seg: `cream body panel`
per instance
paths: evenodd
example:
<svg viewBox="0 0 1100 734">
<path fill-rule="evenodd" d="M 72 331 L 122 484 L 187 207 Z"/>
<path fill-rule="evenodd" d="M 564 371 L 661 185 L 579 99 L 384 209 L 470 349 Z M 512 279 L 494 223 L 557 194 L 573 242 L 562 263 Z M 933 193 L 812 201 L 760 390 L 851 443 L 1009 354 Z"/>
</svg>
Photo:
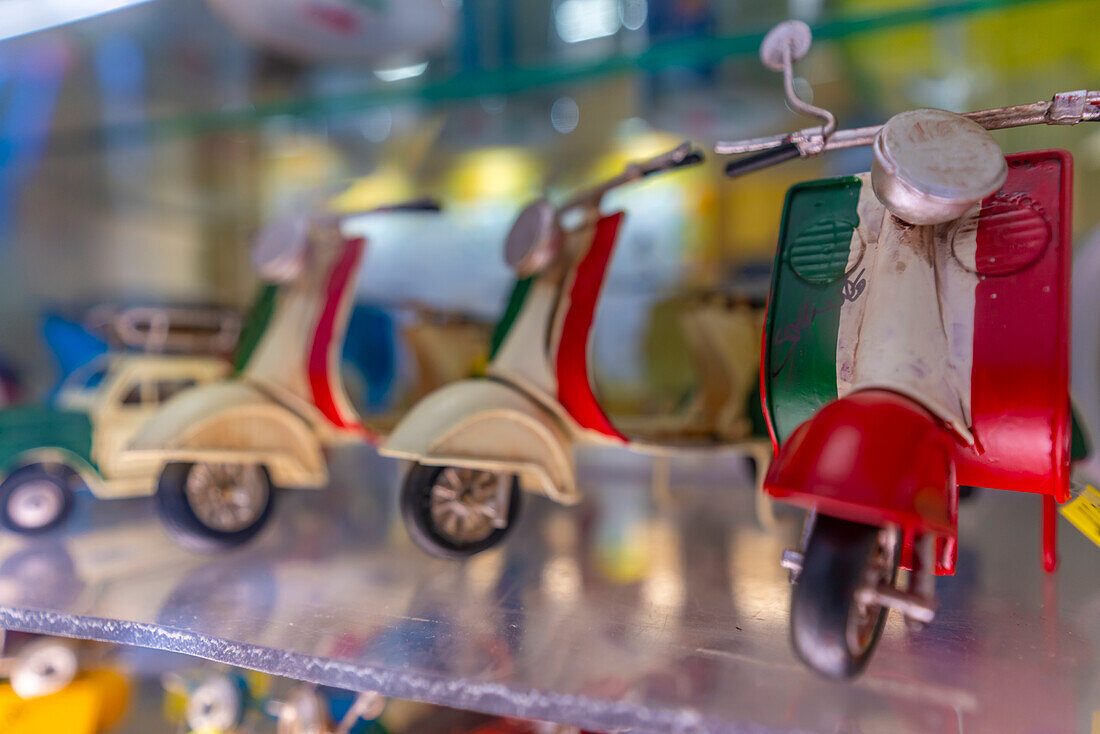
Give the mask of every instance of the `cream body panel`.
<svg viewBox="0 0 1100 734">
<path fill-rule="evenodd" d="M 157 457 L 161 465 L 173 462 L 195 462 L 258 463 L 266 466 L 276 487 L 319 488 L 327 484 L 328 476 L 322 448 L 310 424 L 300 416 L 275 402 L 261 391 L 243 381 L 225 381 L 193 390 L 168 403 L 141 428 L 127 452 L 127 460 L 146 461 L 148 457 Z"/>
<path fill-rule="evenodd" d="M 382 455 L 412 460 L 427 465 L 467 467 L 517 474 L 524 489 L 540 492 L 561 503 L 572 504 L 579 501 L 572 448 L 573 437 L 557 416 L 540 403 L 516 388 L 491 379 L 460 381 L 437 390 L 418 403 L 405 417 L 379 450 Z"/>
</svg>

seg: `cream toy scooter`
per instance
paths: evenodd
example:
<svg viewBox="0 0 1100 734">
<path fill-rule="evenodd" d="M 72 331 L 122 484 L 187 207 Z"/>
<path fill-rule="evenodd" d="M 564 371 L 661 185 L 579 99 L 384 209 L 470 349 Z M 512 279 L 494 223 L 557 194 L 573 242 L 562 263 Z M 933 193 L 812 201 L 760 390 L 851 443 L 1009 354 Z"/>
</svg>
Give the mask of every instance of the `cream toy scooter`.
<svg viewBox="0 0 1100 734">
<path fill-rule="evenodd" d="M 415 461 L 406 477 L 402 493 L 403 518 L 413 539 L 424 550 L 440 557 L 461 558 L 484 550 L 500 542 L 518 517 L 521 489 L 537 492 L 566 505 L 582 499 L 576 480 L 573 451 L 580 444 L 629 447 L 647 453 L 664 454 L 691 444 L 661 436 L 658 443 L 646 443 L 622 434 L 605 415 L 594 394 L 589 373 L 587 348 L 595 310 L 624 214 L 601 212 L 603 195 L 616 188 L 655 174 L 699 163 L 703 155 L 686 143 L 667 153 L 629 166 L 621 174 L 575 196 L 556 207 L 544 198 L 528 206 L 518 217 L 505 243 L 505 259 L 520 278 L 508 305 L 484 379 L 461 380 L 429 394 L 409 412 L 379 449 L 381 454 Z M 732 444 L 750 451 L 761 472 L 771 452 L 765 441 L 731 442 L 728 437 L 707 437 L 711 445 Z"/>
<path fill-rule="evenodd" d="M 324 450 L 333 444 L 378 441 L 378 435 L 362 423 L 345 392 L 339 362 L 354 289 L 355 278 L 365 246 L 364 238 L 345 236 L 340 225 L 350 214 L 311 213 L 286 216 L 265 228 L 254 246 L 253 257 L 258 274 L 266 281 L 279 284 L 268 313 L 243 348 L 249 353 L 238 375 L 183 393 L 160 408 L 140 430 L 127 452 L 134 458 L 155 459 L 161 467 L 156 497 L 163 520 L 176 537 L 191 546 L 208 549 L 242 544 L 259 532 L 270 514 L 275 488 L 322 488 L 329 479 Z M 414 202 L 355 215 L 402 211 L 435 211 L 439 207 L 429 202 Z"/>
</svg>

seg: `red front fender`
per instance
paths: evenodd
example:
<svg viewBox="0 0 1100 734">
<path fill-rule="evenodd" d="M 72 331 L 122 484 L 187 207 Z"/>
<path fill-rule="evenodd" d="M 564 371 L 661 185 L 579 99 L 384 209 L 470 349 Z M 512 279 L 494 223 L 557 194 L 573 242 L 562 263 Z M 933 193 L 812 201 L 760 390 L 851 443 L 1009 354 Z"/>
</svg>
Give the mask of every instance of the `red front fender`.
<svg viewBox="0 0 1100 734">
<path fill-rule="evenodd" d="M 815 508 L 825 515 L 876 526 L 895 525 L 902 528 L 908 541 L 914 533 L 934 534 L 952 548 L 957 534 L 957 489 L 954 464 L 955 442 L 948 430 L 915 402 L 897 393 L 881 390 L 860 390 L 831 403 L 800 425 L 781 447 L 764 480 L 765 491 L 776 499 L 807 508 Z"/>
</svg>

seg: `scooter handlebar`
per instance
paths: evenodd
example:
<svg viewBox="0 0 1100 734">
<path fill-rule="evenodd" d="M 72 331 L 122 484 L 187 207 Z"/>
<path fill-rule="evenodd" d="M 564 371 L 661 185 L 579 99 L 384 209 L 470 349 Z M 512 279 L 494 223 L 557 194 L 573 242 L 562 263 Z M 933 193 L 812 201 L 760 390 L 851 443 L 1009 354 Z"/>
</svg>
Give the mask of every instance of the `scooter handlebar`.
<svg viewBox="0 0 1100 734">
<path fill-rule="evenodd" d="M 319 213 L 313 216 L 318 222 L 325 219 L 336 220 L 344 220 L 355 217 L 371 214 L 409 212 L 442 212 L 442 206 L 437 200 L 427 197 L 407 201 L 361 209 L 336 212 L 329 212 Z"/>
<path fill-rule="evenodd" d="M 701 149 L 696 148 L 691 150 L 679 159 L 648 170 L 644 170 L 642 175 L 647 176 L 660 171 L 670 170 L 702 163 L 705 159 L 705 155 Z"/>
<path fill-rule="evenodd" d="M 794 142 L 788 141 L 775 148 L 739 158 L 728 163 L 725 167 L 725 174 L 730 177 L 737 177 L 760 170 L 801 156 L 798 146 Z"/>
<path fill-rule="evenodd" d="M 675 148 L 660 155 L 646 160 L 630 163 L 620 174 L 593 187 L 580 192 L 568 200 L 559 207 L 559 213 L 583 205 L 598 204 L 603 195 L 615 188 L 652 175 L 656 173 L 698 164 L 704 160 L 703 150 L 693 147 L 689 142 L 685 142 Z"/>
<path fill-rule="evenodd" d="M 442 211 L 442 206 L 439 201 L 431 198 L 426 197 L 409 201 L 381 207 L 370 211 L 379 212 L 430 212 L 437 213 Z"/>
<path fill-rule="evenodd" d="M 630 163 L 621 175 L 607 183 L 618 181 L 624 183 L 635 178 L 648 176 L 655 173 L 675 169 L 700 163 L 704 160 L 704 155 L 701 149 L 692 146 L 690 142 L 685 141 L 673 149 L 649 159 Z"/>
</svg>

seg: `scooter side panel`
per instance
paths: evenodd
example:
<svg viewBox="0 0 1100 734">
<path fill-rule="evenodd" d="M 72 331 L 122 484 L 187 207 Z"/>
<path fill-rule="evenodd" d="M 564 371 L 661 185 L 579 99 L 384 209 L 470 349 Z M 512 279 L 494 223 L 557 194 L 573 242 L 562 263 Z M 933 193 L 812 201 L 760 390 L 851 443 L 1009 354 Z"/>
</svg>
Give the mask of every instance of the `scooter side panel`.
<svg viewBox="0 0 1100 734">
<path fill-rule="evenodd" d="M 786 199 L 774 266 L 765 326 L 762 380 L 764 411 L 774 441 L 781 444 L 803 422 L 824 405 L 837 398 L 836 347 L 841 304 L 859 296 L 859 281 L 848 281 L 852 237 L 859 223 L 857 208 L 863 181 L 854 176 L 803 183 L 791 188 Z"/>
<path fill-rule="evenodd" d="M 600 218 L 589 250 L 577 267 L 569 294 L 569 307 L 565 315 L 555 360 L 559 401 L 572 418 L 582 427 L 625 442 L 627 438 L 617 430 L 598 403 L 590 383 L 588 363 L 588 346 L 596 307 L 610 261 L 616 239 L 624 214 L 620 212 Z"/>
<path fill-rule="evenodd" d="M 1065 151 L 1041 151 L 1008 155 L 1009 173 L 1003 189 L 982 203 L 977 235 L 976 268 L 980 276 L 975 299 L 975 324 L 971 398 L 974 447 L 960 447 L 956 464 L 960 484 L 1051 494 L 1060 502 L 1068 498 L 1070 423 L 1069 376 L 1069 314 L 1071 239 L 1072 159 Z"/>
<path fill-rule="evenodd" d="M 307 358 L 306 369 L 313 401 L 323 416 L 337 428 L 361 432 L 370 443 L 375 443 L 380 437 L 361 424 L 345 393 L 339 377 L 339 357 L 350 314 L 354 280 L 365 246 L 364 238 L 347 239 L 341 254 L 333 266 L 325 286 L 325 299 L 316 323 Z"/>
</svg>

